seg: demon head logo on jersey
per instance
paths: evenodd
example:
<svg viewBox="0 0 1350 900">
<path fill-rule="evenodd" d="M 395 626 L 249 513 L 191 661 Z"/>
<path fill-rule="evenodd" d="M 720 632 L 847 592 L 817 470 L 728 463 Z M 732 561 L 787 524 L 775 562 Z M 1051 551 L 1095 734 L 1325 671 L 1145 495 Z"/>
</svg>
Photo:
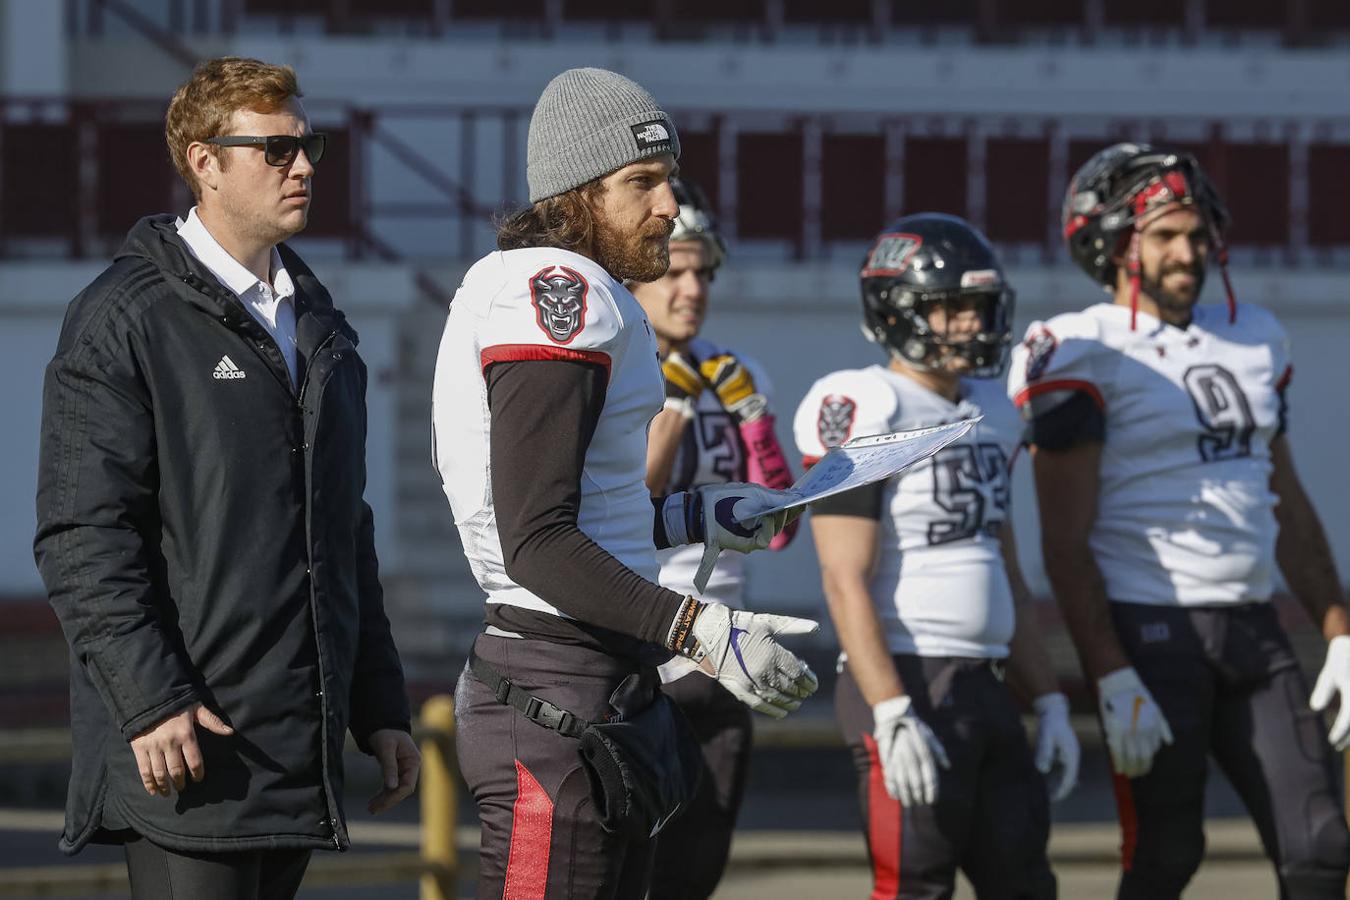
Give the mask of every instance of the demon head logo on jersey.
<svg viewBox="0 0 1350 900">
<path fill-rule="evenodd" d="M 824 397 L 821 404 L 817 425 L 820 442 L 824 448 L 829 449 L 840 446 L 850 437 L 856 413 L 856 402 L 847 396 L 830 394 Z"/>
<path fill-rule="evenodd" d="M 582 275 L 573 269 L 562 266 L 549 266 L 535 274 L 530 280 L 531 300 L 537 312 L 537 324 L 555 343 L 568 344 L 584 329 L 589 284 Z"/>
<path fill-rule="evenodd" d="M 1042 376 L 1048 367 L 1058 343 L 1054 335 L 1047 329 L 1042 327 L 1029 334 L 1023 343 L 1027 350 L 1025 381 L 1030 382 L 1035 381 Z"/>
</svg>

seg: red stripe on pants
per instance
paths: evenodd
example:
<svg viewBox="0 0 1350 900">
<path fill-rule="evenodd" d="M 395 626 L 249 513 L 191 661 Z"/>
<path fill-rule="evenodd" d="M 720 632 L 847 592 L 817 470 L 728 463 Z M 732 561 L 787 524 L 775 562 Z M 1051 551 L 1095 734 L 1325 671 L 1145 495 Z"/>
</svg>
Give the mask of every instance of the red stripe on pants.
<svg viewBox="0 0 1350 900">
<path fill-rule="evenodd" d="M 1138 821 L 1129 777 L 1113 772 L 1113 784 L 1122 836 L 1121 851 L 1122 870 L 1128 873 L 1131 869 L 1138 839 Z"/>
<path fill-rule="evenodd" d="M 894 900 L 898 895 L 900 884 L 902 833 L 902 808 L 900 803 L 889 795 L 885 787 L 883 771 L 876 742 L 871 735 L 863 734 L 863 740 L 869 756 L 868 797 L 868 841 L 873 870 L 874 885 L 871 900 Z"/>
<path fill-rule="evenodd" d="M 518 758 L 515 762 L 518 781 L 518 794 L 513 806 L 512 833 L 503 896 L 503 900 L 544 900 L 546 895 L 553 808 L 553 800 Z"/>
</svg>

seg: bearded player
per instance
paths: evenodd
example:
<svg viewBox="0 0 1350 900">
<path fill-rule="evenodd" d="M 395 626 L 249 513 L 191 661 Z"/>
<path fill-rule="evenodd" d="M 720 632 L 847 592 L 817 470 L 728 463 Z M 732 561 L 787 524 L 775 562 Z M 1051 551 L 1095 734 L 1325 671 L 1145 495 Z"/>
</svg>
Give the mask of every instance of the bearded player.
<svg viewBox="0 0 1350 900">
<path fill-rule="evenodd" d="M 485 631 L 478 636 L 456 694 L 457 742 L 462 773 L 475 799 L 482 827 L 478 897 L 529 900 L 554 897 L 638 900 L 647 890 L 652 854 L 651 836 L 678 807 L 685 754 L 698 761 L 692 736 L 641 756 L 651 772 L 624 772 L 623 786 L 593 780 L 596 765 L 582 760 L 582 741 L 593 724 L 632 722 L 632 729 L 679 734 L 679 719 L 659 693 L 654 664 L 677 654 L 695 661 L 747 705 L 773 715 L 784 716 L 815 689 L 815 676 L 776 637 L 814 629 L 814 622 L 742 612 L 659 587 L 656 549 L 695 542 L 745 551 L 766 547 L 786 516 L 762 515 L 781 494 L 753 485 L 708 486 L 652 501 L 645 483 L 647 426 L 665 400 L 655 338 L 644 313 L 623 283 L 658 279 L 669 266 L 668 237 L 678 210 L 669 182 L 680 147 L 674 124 L 645 89 L 613 71 L 589 68 L 564 71 L 545 88 L 530 120 L 527 173 L 532 205 L 502 223 L 498 247 L 470 268 L 452 303 L 437 360 L 433 398 L 434 455 L 471 568 L 486 596 Z M 643 808 L 643 829 L 632 829 L 630 803 Z M 661 816 L 648 831 L 645 812 Z"/>
<path fill-rule="evenodd" d="M 836 688 L 836 714 L 855 763 L 874 880 L 872 898 L 951 898 L 959 867 L 982 898 L 1052 898 L 1057 888 L 1046 857 L 1049 823 L 1046 779 L 1056 761 L 1062 766 L 1051 789 L 1057 800 L 1075 783 L 1080 752 L 1055 678 L 1031 617 L 1008 514 L 1010 467 L 1022 428 L 1001 384 L 1010 338 L 1013 295 L 987 239 L 958 217 L 928 213 L 901 218 L 877 237 L 861 272 L 865 335 L 888 350 L 889 364 L 832 373 L 816 382 L 798 409 L 794 425 L 798 444 L 808 464 L 851 437 L 924 427 L 984 416 L 966 436 L 897 477 L 812 504 L 812 524 L 827 600 L 846 660 Z M 1038 717 L 1037 746 L 1032 755 L 1010 687 L 1031 701 Z"/>
<path fill-rule="evenodd" d="M 1073 176 L 1064 205 L 1064 234 L 1073 260 L 1110 295 L 1110 301 L 1032 324 L 1012 363 L 1008 391 L 1029 422 L 1047 571 L 1088 678 L 1095 687 L 1113 767 L 1123 836 L 1123 868 L 1119 898 L 1178 898 L 1204 857 L 1203 802 L 1209 757 L 1218 763 L 1246 805 L 1276 870 L 1282 899 L 1344 898 L 1350 845 L 1320 711 L 1339 693 L 1342 705 L 1329 739 L 1338 751 L 1350 744 L 1350 618 L 1322 526 L 1295 472 L 1287 434 L 1286 399 L 1292 372 L 1287 336 L 1274 315 L 1259 307 L 1235 304 L 1224 266 L 1227 211 L 1193 156 L 1127 142 L 1100 151 Z M 1291 590 L 1329 641 L 1325 665 L 1311 693 L 1270 600 L 1277 564 Z M 1197 304 L 1210 262 L 1218 262 L 1228 296 L 1227 305 Z"/>
</svg>

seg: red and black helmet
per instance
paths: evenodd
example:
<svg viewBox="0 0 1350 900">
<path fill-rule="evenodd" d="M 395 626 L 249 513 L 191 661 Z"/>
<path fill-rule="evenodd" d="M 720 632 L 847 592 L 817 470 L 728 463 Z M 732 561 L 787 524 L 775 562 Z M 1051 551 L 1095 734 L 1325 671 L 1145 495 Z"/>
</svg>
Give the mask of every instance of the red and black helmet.
<svg viewBox="0 0 1350 900">
<path fill-rule="evenodd" d="M 1138 306 L 1139 284 L 1139 243 L 1135 226 L 1150 213 L 1175 203 L 1197 208 L 1209 226 L 1210 240 L 1228 296 L 1228 315 L 1231 322 L 1238 314 L 1232 286 L 1228 279 L 1228 254 L 1223 239 L 1229 223 L 1228 210 L 1193 155 L 1183 151 L 1141 144 L 1114 144 L 1094 154 L 1070 179 L 1061 219 L 1070 255 L 1080 268 L 1108 291 L 1116 290 L 1116 256 L 1124 256 L 1130 277 L 1130 327 L 1134 328 L 1134 314 Z"/>
<path fill-rule="evenodd" d="M 932 369 L 946 357 L 959 356 L 971 362 L 971 377 L 994 378 L 1003 372 L 1008 356 L 1015 299 L 993 247 L 981 233 L 961 218 L 939 213 L 917 213 L 896 220 L 876 236 L 860 271 L 864 335 L 917 369 Z M 972 303 L 982 322 L 977 334 L 957 342 L 930 327 L 929 316 L 936 306 L 952 303 Z"/>
</svg>

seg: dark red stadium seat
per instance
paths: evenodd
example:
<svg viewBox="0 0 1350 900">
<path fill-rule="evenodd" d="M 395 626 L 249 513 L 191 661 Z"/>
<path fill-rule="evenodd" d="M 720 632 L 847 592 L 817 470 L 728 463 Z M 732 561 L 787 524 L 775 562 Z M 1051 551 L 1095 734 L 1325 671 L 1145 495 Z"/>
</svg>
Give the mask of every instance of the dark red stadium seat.
<svg viewBox="0 0 1350 900">
<path fill-rule="evenodd" d="M 1049 143 L 1047 139 L 991 138 L 986 142 L 985 219 L 987 237 L 996 242 L 1043 243 L 1046 237 L 1049 215 L 1047 202 L 1049 185 Z"/>
<path fill-rule="evenodd" d="M 870 25 L 873 20 L 873 6 L 870 0 L 832 0 L 826 4 L 816 0 L 784 0 L 783 9 L 785 22 L 794 23 L 815 23 L 835 25 L 852 24 L 862 26 Z"/>
<path fill-rule="evenodd" d="M 711 132 L 698 132 L 679 130 L 681 149 L 679 164 L 681 175 L 690 179 L 702 189 L 715 209 L 720 208 L 720 163 L 716 135 Z"/>
<path fill-rule="evenodd" d="M 938 3 L 903 2 L 894 4 L 892 8 L 892 21 L 894 25 L 903 26 L 970 25 L 976 21 L 978 10 L 977 0 L 944 0 Z"/>
<path fill-rule="evenodd" d="M 1103 0 L 1104 23 L 1108 26 L 1127 27 L 1162 27 L 1179 28 L 1185 24 L 1185 4 L 1179 0 Z"/>
<path fill-rule="evenodd" d="M 1284 246 L 1289 240 L 1289 153 L 1286 144 L 1228 142 L 1223 146 L 1224 168 L 1224 183 L 1219 187 L 1232 217 L 1229 240 L 1234 245 Z"/>
<path fill-rule="evenodd" d="M 1308 147 L 1308 183 L 1313 187 L 1309 192 L 1308 223 L 1309 242 L 1314 246 L 1323 247 L 1336 245 L 1345 246 L 1350 245 L 1350 188 L 1350 179 L 1345 176 L 1350 170 L 1350 145 L 1342 144 L 1316 143 Z"/>
<path fill-rule="evenodd" d="M 174 184 L 178 176 L 172 164 L 165 141 L 164 126 L 160 121 L 99 124 L 97 131 L 97 218 L 99 234 L 115 239 L 124 234 L 143 216 L 168 212 L 186 212 L 172 209 Z"/>
<path fill-rule="evenodd" d="M 1288 4 L 1263 0 L 1206 0 L 1205 9 L 1205 24 L 1209 27 L 1247 29 L 1280 29 L 1285 27 L 1289 18 Z"/>
<path fill-rule="evenodd" d="M 797 133 L 758 133 L 746 132 L 737 135 L 737 212 L 738 234 L 739 238 L 794 239 L 800 237 L 803 215 L 803 150 L 801 138 Z"/>
<path fill-rule="evenodd" d="M 656 12 L 654 0 L 563 0 L 563 20 L 583 20 L 608 22 L 631 21 L 653 21 Z"/>
<path fill-rule="evenodd" d="M 77 136 L 75 126 L 68 124 L 26 124 L 0 123 L 0 199 L 0 237 L 60 237 L 75 231 L 79 211 Z"/>
<path fill-rule="evenodd" d="M 874 135 L 827 135 L 823 138 L 822 155 L 822 237 L 827 240 L 865 240 L 873 236 L 884 223 L 886 215 L 884 194 L 885 164 L 885 138 Z"/>
<path fill-rule="evenodd" d="M 542 20 L 545 15 L 545 0 L 513 0 L 509 3 L 503 3 L 498 0 L 453 0 L 450 18 L 464 20 Z"/>
<path fill-rule="evenodd" d="M 1308 24 L 1312 29 L 1328 29 L 1343 30 L 1350 29 L 1350 4 L 1343 0 L 1306 0 Z"/>
<path fill-rule="evenodd" d="M 683 24 L 692 23 L 741 23 L 751 25 L 764 22 L 766 17 L 763 0 L 672 0 L 672 12 L 675 21 Z"/>
<path fill-rule="evenodd" d="M 352 218 L 351 202 L 352 198 L 351 184 L 354 149 L 351 144 L 353 133 L 349 130 L 316 125 L 315 130 L 324 131 L 328 136 L 324 157 L 318 167 L 313 186 L 313 195 L 308 224 L 303 235 L 318 237 L 342 237 L 348 234 Z"/>
<path fill-rule="evenodd" d="M 902 215 L 923 212 L 942 212 L 965 217 L 967 213 L 967 182 L 968 160 L 966 139 L 959 137 L 908 137 L 905 144 L 903 181 L 904 194 Z"/>
<path fill-rule="evenodd" d="M 1081 0 L 999 0 L 995 5 L 997 25 L 1015 27 L 1075 27 L 1084 25 L 1084 5 Z"/>
</svg>

